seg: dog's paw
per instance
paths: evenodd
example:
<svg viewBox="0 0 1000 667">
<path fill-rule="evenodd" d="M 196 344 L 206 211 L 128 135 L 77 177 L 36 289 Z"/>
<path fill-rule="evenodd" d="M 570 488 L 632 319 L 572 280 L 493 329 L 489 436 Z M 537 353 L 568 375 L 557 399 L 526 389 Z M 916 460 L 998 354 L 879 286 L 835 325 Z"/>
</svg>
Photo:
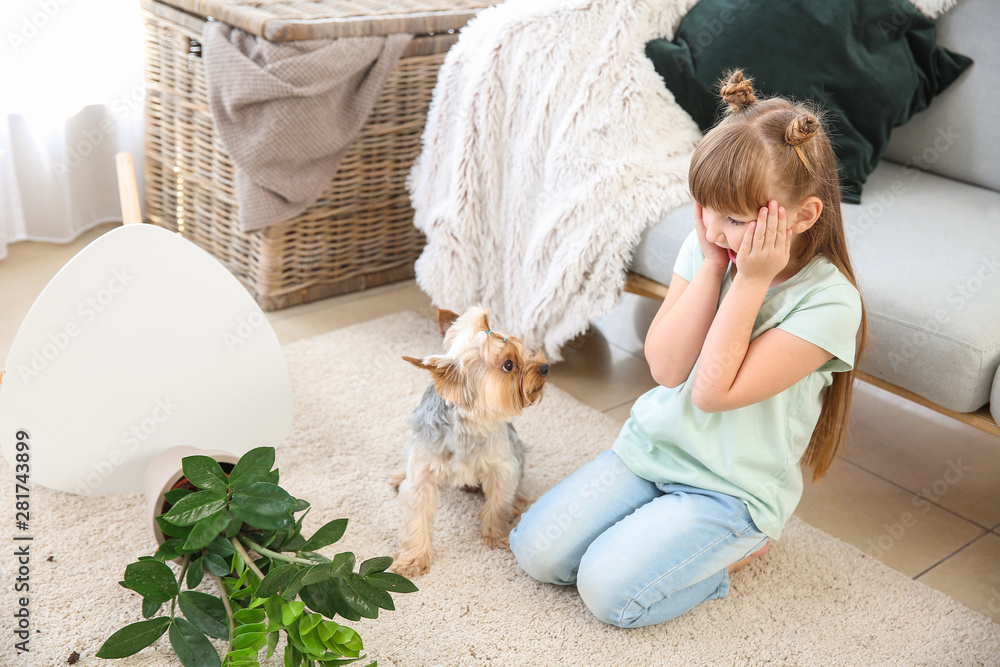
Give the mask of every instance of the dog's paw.
<svg viewBox="0 0 1000 667">
<path fill-rule="evenodd" d="M 430 559 L 427 555 L 404 555 L 397 557 L 390 568 L 390 570 L 408 578 L 426 573 L 429 569 Z"/>
<path fill-rule="evenodd" d="M 509 536 L 507 533 L 489 532 L 491 533 L 483 532 L 483 538 L 487 545 L 494 548 L 509 550 Z"/>
<path fill-rule="evenodd" d="M 531 506 L 532 502 L 530 499 L 525 496 L 518 494 L 515 498 L 512 505 L 511 514 L 513 519 L 517 519 Z"/>
<path fill-rule="evenodd" d="M 389 482 L 392 487 L 398 491 L 399 487 L 406 477 L 406 472 L 397 472 L 390 477 Z"/>
</svg>

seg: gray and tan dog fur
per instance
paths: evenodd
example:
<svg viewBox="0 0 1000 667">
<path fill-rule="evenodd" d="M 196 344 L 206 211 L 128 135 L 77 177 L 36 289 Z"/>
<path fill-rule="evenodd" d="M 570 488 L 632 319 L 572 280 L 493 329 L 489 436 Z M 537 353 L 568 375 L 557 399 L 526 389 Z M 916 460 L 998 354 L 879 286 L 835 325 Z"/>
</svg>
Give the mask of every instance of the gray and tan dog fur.
<svg viewBox="0 0 1000 667">
<path fill-rule="evenodd" d="M 549 370 L 542 352 L 526 348 L 516 338 L 492 331 L 486 309 L 478 305 L 459 315 L 447 310 L 438 310 L 438 322 L 443 338 L 444 354 L 418 359 L 404 356 L 405 360 L 430 372 L 433 379 L 411 419 L 412 432 L 407 444 L 407 469 L 393 476 L 390 483 L 398 488 L 404 516 L 400 550 L 391 569 L 407 577 L 427 572 L 433 556 L 431 533 L 441 486 L 482 488 L 485 498 L 481 513 L 482 535 L 488 545 L 507 549 L 510 521 L 529 505 L 521 485 L 524 467 L 524 445 L 509 421 L 540 398 Z"/>
</svg>

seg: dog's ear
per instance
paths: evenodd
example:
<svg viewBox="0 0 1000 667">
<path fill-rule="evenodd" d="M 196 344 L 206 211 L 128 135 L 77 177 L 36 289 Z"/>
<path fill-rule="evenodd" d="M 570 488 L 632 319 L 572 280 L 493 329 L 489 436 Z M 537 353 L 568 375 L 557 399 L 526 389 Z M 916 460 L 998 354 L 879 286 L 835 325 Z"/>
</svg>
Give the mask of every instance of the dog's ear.
<svg viewBox="0 0 1000 667">
<path fill-rule="evenodd" d="M 422 360 L 404 355 L 403 359 L 420 368 L 427 370 L 431 373 L 437 391 L 445 400 L 457 403 L 461 401 L 464 391 L 458 362 L 445 356 L 433 355 Z"/>
<path fill-rule="evenodd" d="M 459 315 L 450 310 L 438 308 L 438 323 L 441 336 L 444 337 L 447 331 L 459 317 Z"/>
<path fill-rule="evenodd" d="M 407 356 L 403 356 L 402 359 L 420 368 L 425 369 L 429 369 L 429 367 L 424 364 L 423 360 Z"/>
</svg>

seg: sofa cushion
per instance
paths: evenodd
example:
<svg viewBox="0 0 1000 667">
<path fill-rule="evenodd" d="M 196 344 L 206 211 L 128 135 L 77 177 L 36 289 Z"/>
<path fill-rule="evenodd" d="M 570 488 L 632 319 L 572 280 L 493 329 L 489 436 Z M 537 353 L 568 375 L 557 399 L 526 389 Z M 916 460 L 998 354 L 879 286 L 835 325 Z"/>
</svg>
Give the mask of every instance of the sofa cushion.
<svg viewBox="0 0 1000 667">
<path fill-rule="evenodd" d="M 755 89 L 764 94 L 814 100 L 828 110 L 835 151 L 842 168 L 844 201 L 859 202 L 862 185 L 885 151 L 892 128 L 907 121 L 969 66 L 970 60 L 936 45 L 935 23 L 908 3 L 893 0 L 802 0 L 792 3 L 777 3 L 760 0 L 701 0 L 683 18 L 672 41 L 662 39 L 649 42 L 645 52 L 680 105 L 693 117 L 703 131 L 712 126 L 721 113 L 716 85 L 727 69 L 740 68 L 755 79 Z"/>
<path fill-rule="evenodd" d="M 866 300 L 873 344 L 860 369 L 912 391 L 944 407 L 963 412 L 975 411 L 987 403 L 1000 360 L 1000 193 L 885 161 L 871 176 L 863 205 L 843 205 L 845 224 L 862 295 Z"/>
<path fill-rule="evenodd" d="M 916 393 L 944 407 L 963 412 L 975 411 L 987 403 L 1000 365 L 1000 193 L 883 160 L 869 178 L 863 205 L 843 204 L 846 233 L 870 324 L 870 343 L 858 369 Z M 682 241 L 693 227 L 693 205 L 672 210 L 664 219 L 646 230 L 634 254 L 630 270 L 667 285 Z"/>
<path fill-rule="evenodd" d="M 1000 72 L 1000 50 L 997 46 L 997 36 L 1000 32 L 1000 5 L 994 0 L 962 0 L 936 20 L 939 43 L 969 56 L 975 63 L 938 97 L 928 109 L 917 114 L 905 125 L 894 130 L 885 154 L 887 158 L 903 164 L 910 163 L 938 174 L 1000 191 L 1000 168 L 996 157 L 1000 154 L 1000 124 L 995 110 L 1000 109 L 1000 87 L 995 84 Z"/>
</svg>

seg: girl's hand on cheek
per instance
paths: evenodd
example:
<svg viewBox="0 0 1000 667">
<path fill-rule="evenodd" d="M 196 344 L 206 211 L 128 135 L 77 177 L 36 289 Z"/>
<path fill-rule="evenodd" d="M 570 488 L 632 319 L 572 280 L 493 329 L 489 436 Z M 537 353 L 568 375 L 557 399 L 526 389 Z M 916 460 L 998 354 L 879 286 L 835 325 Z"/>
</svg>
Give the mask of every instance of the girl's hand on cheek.
<svg viewBox="0 0 1000 667">
<path fill-rule="evenodd" d="M 737 254 L 736 263 L 739 275 L 747 279 L 753 279 L 770 282 L 786 267 L 790 259 L 791 231 L 787 226 L 785 209 L 772 200 L 766 207 L 760 209 L 757 220 L 749 225 Z"/>
<path fill-rule="evenodd" d="M 707 239 L 707 228 L 703 219 L 703 209 L 696 201 L 694 207 L 695 224 L 701 248 L 707 262 L 712 265 L 723 270 L 727 269 L 729 264 L 729 257 L 727 251 Z"/>
</svg>

